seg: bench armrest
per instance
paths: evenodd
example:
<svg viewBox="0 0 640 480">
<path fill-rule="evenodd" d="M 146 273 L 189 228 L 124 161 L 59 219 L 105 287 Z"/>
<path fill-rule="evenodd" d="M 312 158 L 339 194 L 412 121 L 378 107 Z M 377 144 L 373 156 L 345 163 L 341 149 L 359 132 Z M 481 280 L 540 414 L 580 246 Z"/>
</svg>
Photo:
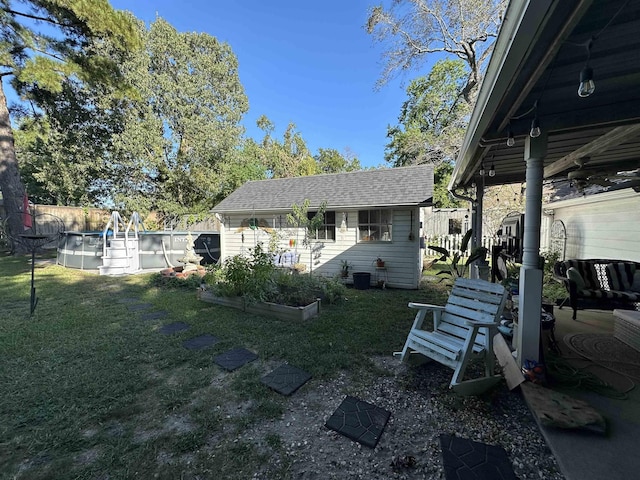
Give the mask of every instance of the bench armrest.
<svg viewBox="0 0 640 480">
<path fill-rule="evenodd" d="M 422 329 L 422 324 L 426 316 L 427 312 L 432 311 L 433 313 L 433 320 L 434 330 L 437 330 L 440 320 L 441 314 L 445 307 L 436 305 L 418 303 L 416 302 L 411 302 L 407 305 L 411 308 L 420 310 L 416 315 L 412 329 Z"/>
<path fill-rule="evenodd" d="M 408 307 L 411 308 L 417 309 L 436 310 L 443 310 L 445 306 L 440 306 L 436 305 L 419 303 L 415 302 L 409 302 Z"/>
</svg>

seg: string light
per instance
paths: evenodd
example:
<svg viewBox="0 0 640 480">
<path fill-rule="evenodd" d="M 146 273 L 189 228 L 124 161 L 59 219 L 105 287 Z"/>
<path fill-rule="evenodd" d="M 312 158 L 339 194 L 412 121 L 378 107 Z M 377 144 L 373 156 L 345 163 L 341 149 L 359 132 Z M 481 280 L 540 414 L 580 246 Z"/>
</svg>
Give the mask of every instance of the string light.
<svg viewBox="0 0 640 480">
<path fill-rule="evenodd" d="M 494 164 L 492 163 L 488 173 L 489 177 L 495 177 L 496 173 Z"/>
<path fill-rule="evenodd" d="M 584 98 L 589 96 L 594 93 L 595 89 L 595 84 L 593 78 L 593 69 L 589 65 L 591 50 L 593 39 L 591 39 L 587 45 L 587 59 L 586 63 L 584 67 L 580 73 L 580 81 L 577 93 L 578 93 L 578 96 Z"/>
<path fill-rule="evenodd" d="M 479 171 L 479 175 L 483 177 L 485 174 L 485 172 L 484 163 L 482 163 Z"/>
<path fill-rule="evenodd" d="M 541 131 L 538 118 L 537 109 L 537 100 L 534 105 L 535 116 L 534 117 L 531 124 L 530 137 L 532 138 L 536 138 L 540 136 L 541 132 Z"/>
<path fill-rule="evenodd" d="M 507 139 L 506 144 L 509 148 L 510 147 L 514 146 L 515 142 L 512 131 L 511 130 L 511 125 L 509 122 L 507 129 Z"/>
</svg>

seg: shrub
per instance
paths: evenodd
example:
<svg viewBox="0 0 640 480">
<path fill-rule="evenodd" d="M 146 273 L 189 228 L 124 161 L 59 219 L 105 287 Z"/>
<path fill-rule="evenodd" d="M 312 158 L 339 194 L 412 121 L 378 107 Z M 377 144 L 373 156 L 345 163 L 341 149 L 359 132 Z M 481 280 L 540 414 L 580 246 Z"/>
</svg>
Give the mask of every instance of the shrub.
<svg viewBox="0 0 640 480">
<path fill-rule="evenodd" d="M 163 276 L 162 274 L 157 273 L 150 276 L 149 281 L 149 285 L 171 289 L 179 289 L 183 288 L 192 290 L 196 289 L 201 285 L 202 279 L 200 275 L 194 274 L 186 278 L 170 277 Z"/>
<path fill-rule="evenodd" d="M 241 296 L 250 301 L 268 301 L 269 292 L 273 290 L 273 276 L 275 269 L 270 255 L 262 250 L 262 246 L 258 245 L 250 251 L 252 256 L 248 257 L 236 255 L 227 259 L 222 267 L 217 270 L 213 269 L 210 273 L 205 276 L 205 282 L 217 296 Z"/>
<path fill-rule="evenodd" d="M 235 256 L 226 260 L 223 267 L 212 268 L 204 277 L 204 281 L 215 295 L 228 297 L 241 296 L 250 301 L 263 301 L 292 306 L 303 306 L 314 302 L 317 298 L 321 298 L 329 303 L 334 303 L 344 297 L 346 287 L 338 280 L 304 274 L 291 274 L 290 272 L 276 269 L 273 265 L 271 256 L 263 251 L 262 247 L 258 246 L 252 250 L 251 257 Z"/>
</svg>

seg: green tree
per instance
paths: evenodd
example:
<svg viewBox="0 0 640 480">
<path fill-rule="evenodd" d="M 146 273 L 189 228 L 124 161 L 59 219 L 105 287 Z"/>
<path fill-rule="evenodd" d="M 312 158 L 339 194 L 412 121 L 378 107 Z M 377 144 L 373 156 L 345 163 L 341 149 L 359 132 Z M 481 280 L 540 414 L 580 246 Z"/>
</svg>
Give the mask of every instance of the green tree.
<svg viewBox="0 0 640 480">
<path fill-rule="evenodd" d="M 145 50 L 123 66 L 126 76 L 133 81 L 140 92 L 140 100 L 132 104 L 125 118 L 125 129 L 115 142 L 115 148 L 111 165 L 111 177 L 119 183 L 119 191 L 115 198 L 118 203 L 130 209 L 141 205 L 156 209 L 168 217 L 207 211 L 237 180 L 224 178 L 224 174 L 242 175 L 237 156 L 243 130 L 239 122 L 248 108 L 248 102 L 239 78 L 237 60 L 230 46 L 209 35 L 201 33 L 180 33 L 163 19 L 158 18 L 147 31 L 143 31 Z"/>
<path fill-rule="evenodd" d="M 402 166 L 429 163 L 437 165 L 443 162 L 452 162 L 456 157 L 463 138 L 471 108 L 467 102 L 461 101 L 460 91 L 464 88 L 466 75 L 464 63 L 460 60 L 446 59 L 437 62 L 427 77 L 420 77 L 412 81 L 407 88 L 408 99 L 403 103 L 399 117 L 399 125 L 388 127 L 387 136 L 390 140 L 385 149 L 385 160 L 395 166 Z"/>
<path fill-rule="evenodd" d="M 311 275 L 313 272 L 313 250 L 311 244 L 317 230 L 322 226 L 327 205 L 326 201 L 322 202 L 313 216 L 309 218 L 310 199 L 305 199 L 301 205 L 293 204 L 291 205 L 292 213 L 287 214 L 287 223 L 296 228 L 296 236 L 299 228 L 304 230 L 303 244 L 309 251 L 310 256 L 309 261 Z"/>
<path fill-rule="evenodd" d="M 100 204 L 106 194 L 100 190 L 100 180 L 107 176 L 104 160 L 110 154 L 113 136 L 122 131 L 123 102 L 113 89 L 105 86 L 98 88 L 68 79 L 62 83 L 62 90 L 55 94 L 34 88 L 31 93 L 31 102 L 38 107 L 30 114 L 16 116 L 18 127 L 15 131 L 16 150 L 20 161 L 20 170 L 31 199 L 37 203 L 67 205 Z"/>
<path fill-rule="evenodd" d="M 28 98 L 34 89 L 59 93 L 66 78 L 93 84 L 102 83 L 117 85 L 121 80 L 117 64 L 110 58 L 98 54 L 91 46 L 97 41 L 108 39 L 121 50 L 134 50 L 139 47 L 140 39 L 129 15 L 123 12 L 114 10 L 106 0 L 96 0 L 89 2 L 85 0 L 24 0 L 19 2 L 0 0 L 0 26 L 3 41 L 0 47 L 0 78 L 12 76 L 12 85 L 19 95 Z M 16 232 L 22 228 L 19 214 L 25 190 L 19 171 L 10 116 L 3 85 L 0 81 L 0 182 L 5 210 L 9 217 L 9 230 Z"/>
<path fill-rule="evenodd" d="M 434 180 L 433 203 L 436 208 L 455 208 L 463 206 L 463 202 L 451 197 L 447 188 L 453 171 L 453 162 L 448 161 L 444 161 L 434 168 Z"/>
<path fill-rule="evenodd" d="M 317 166 L 318 173 L 335 173 L 356 171 L 361 169 L 360 161 L 354 157 L 349 159 L 344 156 L 334 149 L 327 149 L 319 148 L 318 154 L 314 156 Z"/>
<path fill-rule="evenodd" d="M 434 204 L 440 208 L 457 207 L 460 202 L 449 197 L 447 187 L 460 146 L 462 142 L 471 106 L 466 102 L 461 100 L 460 92 L 464 85 L 466 74 L 462 60 L 445 59 L 437 62 L 427 77 L 420 77 L 412 81 L 407 89 L 408 99 L 403 103 L 398 126 L 388 127 L 387 136 L 390 140 L 385 149 L 385 160 L 395 166 L 401 166 L 428 163 L 434 165 Z"/>
<path fill-rule="evenodd" d="M 290 123 L 284 132 L 282 142 L 274 137 L 275 125 L 264 115 L 257 119 L 257 125 L 265 134 L 260 144 L 262 151 L 260 155 L 268 177 L 273 178 L 286 178 L 313 175 L 317 173 L 316 163 L 309 150 L 301 134 L 297 131 L 294 123 Z"/>
</svg>

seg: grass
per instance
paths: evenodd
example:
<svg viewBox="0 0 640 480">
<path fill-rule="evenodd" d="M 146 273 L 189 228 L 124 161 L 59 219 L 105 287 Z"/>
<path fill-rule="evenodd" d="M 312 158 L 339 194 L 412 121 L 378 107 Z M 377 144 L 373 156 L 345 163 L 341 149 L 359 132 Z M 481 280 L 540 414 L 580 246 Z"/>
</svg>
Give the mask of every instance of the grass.
<svg viewBox="0 0 640 480">
<path fill-rule="evenodd" d="M 0 478 L 34 479 L 119 478 L 249 478 L 271 454 L 282 448 L 282 440 L 277 434 L 269 435 L 261 448 L 237 440 L 237 434 L 257 422 L 280 417 L 292 399 L 275 394 L 262 384 L 259 377 L 286 360 L 314 375 L 310 385 L 348 369 L 371 375 L 378 373 L 369 356 L 386 355 L 401 347 L 414 316 L 406 306 L 408 300 L 443 304 L 447 293 L 437 285 L 421 291 L 383 290 L 348 290 L 347 298 L 338 304 L 324 307 L 321 317 L 302 324 L 248 314 L 233 309 L 198 301 L 194 290 L 178 288 L 168 289 L 153 284 L 149 275 L 110 278 L 50 265 L 36 267 L 35 282 L 39 302 L 33 316 L 29 317 L 30 257 L 0 257 L 2 292 L 0 299 L 0 430 Z M 222 372 L 212 361 L 213 355 L 240 345 L 259 353 L 259 360 L 232 373 Z M 144 321 L 117 300 L 131 296 L 170 313 L 164 320 Z M 222 340 L 210 349 L 195 352 L 182 348 L 182 340 L 204 333 L 212 333 Z M 188 331 L 165 337 L 156 330 L 168 321 L 184 321 L 192 326 Z M 287 477 L 285 462 L 276 477 Z"/>
</svg>

